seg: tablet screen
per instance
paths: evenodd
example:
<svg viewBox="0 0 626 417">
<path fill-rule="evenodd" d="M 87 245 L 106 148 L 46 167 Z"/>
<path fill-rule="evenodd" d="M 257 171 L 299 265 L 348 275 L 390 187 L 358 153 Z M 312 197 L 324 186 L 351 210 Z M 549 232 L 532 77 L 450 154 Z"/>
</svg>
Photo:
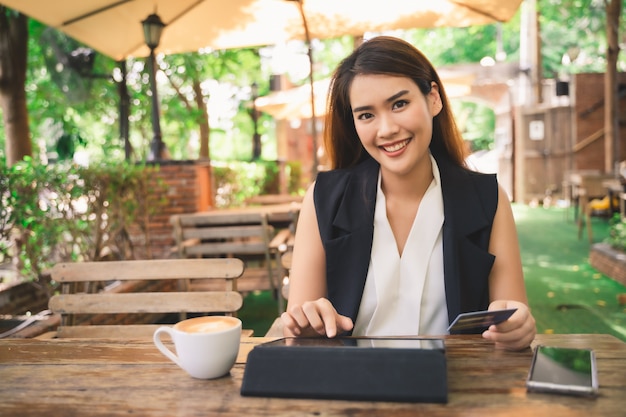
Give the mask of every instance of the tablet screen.
<svg viewBox="0 0 626 417">
<path fill-rule="evenodd" d="M 293 337 L 291 338 L 283 338 L 270 342 L 265 343 L 259 346 L 280 346 L 321 347 L 344 347 L 367 348 L 384 348 L 415 349 L 444 350 L 445 346 L 443 339 L 414 338 L 374 337 L 347 337 L 325 338 L 321 337 L 311 338 L 304 337 L 300 338 Z"/>
</svg>

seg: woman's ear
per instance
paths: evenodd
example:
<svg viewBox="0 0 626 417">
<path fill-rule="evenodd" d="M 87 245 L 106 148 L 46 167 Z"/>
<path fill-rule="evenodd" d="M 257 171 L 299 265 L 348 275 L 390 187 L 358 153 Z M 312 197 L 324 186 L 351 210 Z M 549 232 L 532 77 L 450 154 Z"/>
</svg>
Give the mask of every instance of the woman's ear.
<svg viewBox="0 0 626 417">
<path fill-rule="evenodd" d="M 439 85 L 433 81 L 431 84 L 431 90 L 428 95 L 429 105 L 430 103 L 431 114 L 433 118 L 439 114 L 443 108 L 443 105 L 439 91 Z"/>
</svg>

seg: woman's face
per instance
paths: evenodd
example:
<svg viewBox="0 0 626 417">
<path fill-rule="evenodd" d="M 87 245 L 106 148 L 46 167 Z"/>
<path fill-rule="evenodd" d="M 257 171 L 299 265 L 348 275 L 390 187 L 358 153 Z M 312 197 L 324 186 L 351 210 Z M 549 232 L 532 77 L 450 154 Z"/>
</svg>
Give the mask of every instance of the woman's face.
<svg viewBox="0 0 626 417">
<path fill-rule="evenodd" d="M 356 129 L 361 142 L 368 153 L 379 162 L 382 170 L 401 176 L 417 173 L 420 167 L 430 166 L 430 162 L 428 148 L 431 140 L 433 118 L 441 111 L 442 107 L 437 84 L 433 82 L 431 91 L 425 96 L 411 78 L 382 75 L 356 75 L 352 83 L 349 97 Z"/>
</svg>

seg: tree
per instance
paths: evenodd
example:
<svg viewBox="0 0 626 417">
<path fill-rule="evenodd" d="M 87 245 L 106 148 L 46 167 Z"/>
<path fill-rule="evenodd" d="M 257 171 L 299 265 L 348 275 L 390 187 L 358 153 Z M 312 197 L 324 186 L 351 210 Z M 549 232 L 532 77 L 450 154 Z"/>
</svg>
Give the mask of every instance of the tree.
<svg viewBox="0 0 626 417">
<path fill-rule="evenodd" d="M 32 147 L 30 135 L 25 87 L 26 81 L 28 36 L 28 20 L 26 16 L 0 5 L 0 106 L 2 110 L 6 139 L 6 153 L 7 165 L 11 166 L 26 156 L 32 156 Z"/>
<path fill-rule="evenodd" d="M 242 49 L 240 50 L 222 50 L 164 56 L 161 61 L 161 68 L 167 77 L 175 93 L 163 97 L 168 118 L 174 120 L 183 120 L 187 122 L 179 126 L 185 130 L 196 126 L 199 130 L 200 146 L 198 159 L 210 159 L 209 139 L 210 133 L 208 101 L 209 91 L 205 83 L 210 80 L 230 84 L 234 87 L 233 94 L 237 95 L 240 90 L 248 88 L 259 76 L 260 70 L 259 56 L 255 49 Z M 184 136 L 185 132 L 181 130 L 179 137 Z"/>
</svg>

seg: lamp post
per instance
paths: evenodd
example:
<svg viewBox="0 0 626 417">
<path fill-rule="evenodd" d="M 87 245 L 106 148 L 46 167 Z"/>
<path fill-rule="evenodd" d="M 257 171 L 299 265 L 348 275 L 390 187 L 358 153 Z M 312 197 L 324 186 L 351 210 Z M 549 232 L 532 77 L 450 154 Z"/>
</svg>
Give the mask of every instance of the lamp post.
<svg viewBox="0 0 626 417">
<path fill-rule="evenodd" d="M 253 82 L 251 86 L 252 100 L 252 109 L 251 116 L 253 123 L 254 130 L 253 133 L 253 142 L 252 159 L 256 160 L 260 159 L 261 153 L 261 141 L 260 136 L 258 130 L 258 119 L 259 115 L 256 106 L 256 100 L 258 97 L 258 86 L 256 82 Z"/>
<path fill-rule="evenodd" d="M 159 113 L 159 107 L 156 82 L 156 61 L 154 51 L 158 46 L 163 29 L 165 25 L 157 14 L 150 14 L 142 23 L 145 41 L 150 50 L 149 63 L 149 70 L 150 84 L 152 96 L 152 115 L 153 139 L 150 145 L 150 151 L 149 160 L 162 160 L 164 148 L 161 132 Z"/>
</svg>

